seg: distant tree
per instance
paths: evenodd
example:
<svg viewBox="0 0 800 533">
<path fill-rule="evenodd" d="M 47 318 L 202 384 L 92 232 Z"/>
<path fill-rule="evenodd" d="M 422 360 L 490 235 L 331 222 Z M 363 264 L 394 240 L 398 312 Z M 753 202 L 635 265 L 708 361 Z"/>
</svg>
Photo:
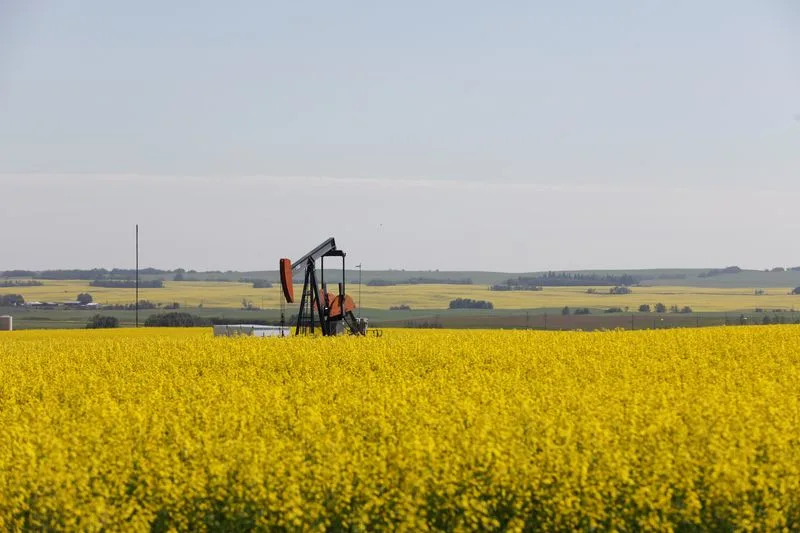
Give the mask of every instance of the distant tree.
<svg viewBox="0 0 800 533">
<path fill-rule="evenodd" d="M 647 313 L 651 312 L 651 308 L 649 304 L 643 304 L 639 306 L 639 312 Z"/>
<path fill-rule="evenodd" d="M 80 293 L 77 297 L 76 301 L 80 303 L 81 305 L 85 305 L 93 302 L 93 298 L 91 294 L 87 293 Z"/>
<path fill-rule="evenodd" d="M 184 281 L 185 279 L 184 273 L 180 272 L 176 272 L 173 278 L 173 281 L 178 282 Z"/>
<path fill-rule="evenodd" d="M 762 324 L 767 325 L 771 324 L 772 322 L 772 321 L 769 315 L 765 315 L 762 319 Z"/>
<path fill-rule="evenodd" d="M 115 328 L 119 327 L 119 321 L 117 317 L 111 316 L 102 316 L 104 315 L 94 315 L 86 326 L 87 329 L 96 329 L 111 328 Z"/>
<path fill-rule="evenodd" d="M 36 280 L 24 280 L 12 279 L 10 280 L 6 280 L 0 281 L 0 286 L 5 288 L 10 287 L 25 287 L 42 286 L 43 282 Z"/>
<path fill-rule="evenodd" d="M 23 296 L 19 294 L 4 294 L 0 296 L 0 306 L 10 307 L 24 305 L 25 301 Z"/>
<path fill-rule="evenodd" d="M 616 286 L 614 287 L 609 289 L 609 293 L 612 294 L 628 294 L 632 293 L 632 289 L 628 287 L 624 286 Z"/>
<path fill-rule="evenodd" d="M 730 266 L 722 269 L 713 269 L 699 275 L 700 278 L 710 277 L 723 274 L 734 274 L 739 273 L 743 270 L 737 266 Z M 766 268 L 765 271 L 769 271 Z"/>
<path fill-rule="evenodd" d="M 658 302 L 655 306 L 655 312 L 658 313 L 665 313 L 667 309 L 665 305 L 665 304 Z"/>
<path fill-rule="evenodd" d="M 33 278 L 36 274 L 35 272 L 27 270 L 10 270 L 3 272 L 2 276 L 8 278 Z"/>
<path fill-rule="evenodd" d="M 494 308 L 493 304 L 491 302 L 482 300 L 475 300 L 467 298 L 458 298 L 449 302 L 449 309 L 485 309 L 490 310 Z"/>
<path fill-rule="evenodd" d="M 135 280 L 107 280 L 97 279 L 90 282 L 89 285 L 94 287 L 117 288 L 135 288 L 136 284 Z M 139 284 L 139 288 L 163 288 L 163 280 L 158 279 L 148 281 L 144 280 L 140 280 Z"/>
<path fill-rule="evenodd" d="M 772 270 L 772 272 L 785 272 L 786 269 L 783 267 L 774 267 Z"/>
<path fill-rule="evenodd" d="M 205 318 L 183 312 L 170 312 L 150 316 L 144 323 L 145 327 L 190 327 L 207 326 L 211 325 L 211 321 Z"/>
<path fill-rule="evenodd" d="M 574 311 L 574 315 L 587 315 L 591 314 L 591 312 L 589 308 L 583 307 L 585 308 L 576 308 Z"/>
<path fill-rule="evenodd" d="M 800 286 L 799 286 L 794 289 L 793 288 L 792 294 L 796 295 L 800 295 Z"/>
<path fill-rule="evenodd" d="M 679 309 L 677 305 L 671 305 L 670 308 L 670 312 L 674 313 L 678 313 Z"/>
<path fill-rule="evenodd" d="M 681 308 L 679 312 L 685 314 L 693 313 L 692 312 L 692 308 L 689 306 L 685 306 Z"/>
<path fill-rule="evenodd" d="M 622 308 L 618 307 L 612 307 L 605 310 L 604 313 L 618 313 L 622 312 Z"/>
<path fill-rule="evenodd" d="M 570 314 L 570 308 L 567 306 L 566 306 L 561 310 L 561 314 L 566 316 Z"/>
</svg>

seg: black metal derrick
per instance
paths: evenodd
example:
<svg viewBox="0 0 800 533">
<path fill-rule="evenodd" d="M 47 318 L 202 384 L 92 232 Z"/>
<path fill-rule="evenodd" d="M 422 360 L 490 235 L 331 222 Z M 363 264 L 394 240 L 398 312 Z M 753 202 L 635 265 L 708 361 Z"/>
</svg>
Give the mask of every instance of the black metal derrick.
<svg viewBox="0 0 800 533">
<path fill-rule="evenodd" d="M 330 336 L 338 334 L 338 322 L 343 322 L 351 334 L 363 335 L 364 331 L 360 326 L 351 309 L 346 307 L 348 301 L 352 304 L 346 295 L 345 259 L 346 255 L 344 251 L 337 249 L 334 238 L 330 238 L 296 261 L 291 266 L 293 272 L 302 268 L 305 269 L 303 288 L 300 303 L 295 331 L 296 335 L 309 333 L 313 334 L 318 323 L 321 333 L 325 336 Z M 333 317 L 331 313 L 331 302 L 325 279 L 324 257 L 341 257 L 342 282 L 338 284 L 338 295 L 334 300 L 339 312 Z M 316 264 L 316 260 L 320 260 L 320 278 L 318 283 Z"/>
</svg>

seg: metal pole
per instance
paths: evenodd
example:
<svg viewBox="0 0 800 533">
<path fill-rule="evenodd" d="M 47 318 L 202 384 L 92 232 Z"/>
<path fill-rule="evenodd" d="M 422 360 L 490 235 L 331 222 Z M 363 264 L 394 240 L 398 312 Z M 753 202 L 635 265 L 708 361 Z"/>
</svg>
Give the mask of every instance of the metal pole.
<svg viewBox="0 0 800 533">
<path fill-rule="evenodd" d="M 135 320 L 136 328 L 140 327 L 139 326 L 139 227 L 136 223 L 136 258 L 135 281 Z"/>
<path fill-rule="evenodd" d="M 358 316 L 359 320 L 359 324 L 360 324 L 361 312 L 361 295 L 362 273 L 362 265 L 360 262 L 357 266 L 359 269 L 359 283 L 358 302 L 358 306 L 359 312 Z"/>
</svg>

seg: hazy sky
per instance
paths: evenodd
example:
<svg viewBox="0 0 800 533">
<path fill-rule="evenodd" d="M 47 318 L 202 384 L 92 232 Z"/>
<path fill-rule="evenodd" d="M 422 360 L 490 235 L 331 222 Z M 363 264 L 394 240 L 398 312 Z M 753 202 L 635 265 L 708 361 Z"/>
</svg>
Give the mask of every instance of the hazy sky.
<svg viewBox="0 0 800 533">
<path fill-rule="evenodd" d="M 465 1 L 403 2 L 136 1 L 0 1 L 0 268 L 131 266 L 130 240 L 135 222 L 142 224 L 142 262 L 162 267 L 253 269 L 274 268 L 278 256 L 296 257 L 331 234 L 365 268 L 534 270 L 572 268 L 740 265 L 753 268 L 800 263 L 800 2 L 785 0 L 490 2 Z"/>
</svg>

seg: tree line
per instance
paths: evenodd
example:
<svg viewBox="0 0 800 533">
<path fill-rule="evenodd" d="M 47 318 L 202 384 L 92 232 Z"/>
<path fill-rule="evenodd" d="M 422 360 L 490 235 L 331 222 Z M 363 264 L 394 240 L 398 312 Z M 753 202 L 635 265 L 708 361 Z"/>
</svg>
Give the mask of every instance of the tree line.
<svg viewBox="0 0 800 533">
<path fill-rule="evenodd" d="M 367 286 L 386 286 L 409 285 L 432 284 L 463 285 L 472 285 L 473 283 L 471 278 L 452 279 L 451 278 L 443 279 L 420 277 L 415 277 L 404 280 L 395 280 L 375 279 L 371 280 L 366 283 Z"/>
<path fill-rule="evenodd" d="M 477 300 L 466 298 L 458 298 L 449 302 L 449 309 L 485 309 L 489 310 L 494 309 L 493 303 L 488 301 L 482 300 Z"/>
<path fill-rule="evenodd" d="M 131 289 L 137 286 L 135 280 L 103 280 L 99 279 L 90 282 L 89 285 L 93 287 L 110 288 L 122 288 Z M 164 284 L 163 280 L 139 280 L 138 288 L 146 288 L 150 289 L 155 288 L 163 288 Z"/>
<path fill-rule="evenodd" d="M 550 271 L 542 275 L 536 276 L 519 276 L 491 286 L 490 290 L 540 290 L 541 287 L 550 286 L 629 286 L 638 284 L 641 280 L 637 277 L 627 274 L 618 275 L 614 274 L 576 273 Z"/>
</svg>

